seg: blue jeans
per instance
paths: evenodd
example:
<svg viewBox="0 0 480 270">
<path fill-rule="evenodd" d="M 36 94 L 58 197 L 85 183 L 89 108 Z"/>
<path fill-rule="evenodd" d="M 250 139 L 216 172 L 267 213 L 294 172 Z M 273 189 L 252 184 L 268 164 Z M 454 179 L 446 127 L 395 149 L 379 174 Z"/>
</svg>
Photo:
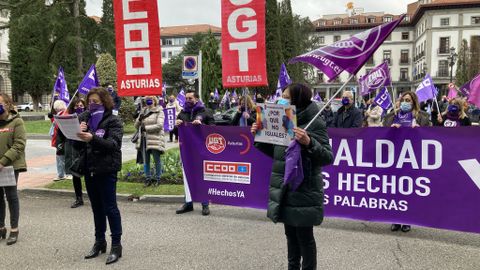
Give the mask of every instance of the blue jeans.
<svg viewBox="0 0 480 270">
<path fill-rule="evenodd" d="M 112 245 L 119 245 L 121 241 L 122 229 L 120 212 L 117 205 L 116 190 L 117 174 L 95 175 L 86 174 L 85 177 L 86 190 L 90 201 L 94 217 L 95 231 L 95 238 L 97 242 L 101 242 L 105 241 L 105 234 L 107 226 L 106 222 L 108 217 L 108 221 L 111 233 Z"/>
<path fill-rule="evenodd" d="M 155 168 L 155 179 L 160 182 L 160 177 L 162 173 L 162 166 L 160 156 L 161 151 L 151 149 L 146 151 L 144 165 L 144 170 L 146 178 L 151 180 L 152 176 L 150 160 L 150 156 L 154 156 L 153 157 Z"/>
<path fill-rule="evenodd" d="M 65 176 L 65 155 L 56 155 L 56 162 L 57 170 L 57 174 L 59 178 L 64 178 Z"/>
</svg>

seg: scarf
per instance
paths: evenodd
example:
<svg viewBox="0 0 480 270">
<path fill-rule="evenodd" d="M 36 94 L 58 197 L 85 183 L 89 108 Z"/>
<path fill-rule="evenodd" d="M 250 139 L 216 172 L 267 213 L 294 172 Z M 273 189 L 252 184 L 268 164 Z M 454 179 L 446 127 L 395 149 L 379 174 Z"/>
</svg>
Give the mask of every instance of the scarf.
<svg viewBox="0 0 480 270">
<path fill-rule="evenodd" d="M 393 123 L 395 124 L 399 124 L 403 127 L 412 127 L 413 125 L 413 121 L 414 119 L 413 114 L 412 112 L 408 112 L 404 113 L 405 112 L 401 111 L 395 115 Z"/>
</svg>

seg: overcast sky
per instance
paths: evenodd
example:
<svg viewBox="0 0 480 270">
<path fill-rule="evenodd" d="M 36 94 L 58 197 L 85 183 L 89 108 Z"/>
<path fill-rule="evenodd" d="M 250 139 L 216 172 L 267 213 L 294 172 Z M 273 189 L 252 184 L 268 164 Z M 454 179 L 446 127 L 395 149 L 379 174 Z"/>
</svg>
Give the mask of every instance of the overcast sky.
<svg viewBox="0 0 480 270">
<path fill-rule="evenodd" d="M 209 24 L 221 26 L 220 11 L 220 0 L 160 0 L 160 18 L 162 26 L 184 25 L 191 24 Z M 291 0 L 292 4 L 293 12 L 302 16 L 308 16 L 312 21 L 319 18 L 321 15 L 330 14 L 345 13 L 346 3 L 351 1 L 341 0 Z M 388 13 L 399 14 L 406 12 L 408 3 L 416 2 L 413 0 L 358 0 L 353 2 L 356 8 L 364 8 L 366 12 L 384 11 Z M 87 14 L 101 16 L 101 12 L 102 0 L 86 0 L 87 4 Z"/>
</svg>

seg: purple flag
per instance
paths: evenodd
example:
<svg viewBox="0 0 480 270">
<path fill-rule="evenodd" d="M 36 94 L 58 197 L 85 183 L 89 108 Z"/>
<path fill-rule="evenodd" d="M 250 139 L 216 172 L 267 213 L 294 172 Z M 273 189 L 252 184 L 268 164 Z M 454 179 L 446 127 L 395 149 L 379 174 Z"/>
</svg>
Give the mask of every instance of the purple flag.
<svg viewBox="0 0 480 270">
<path fill-rule="evenodd" d="M 256 100 L 257 92 L 255 89 L 253 97 L 253 102 L 256 103 Z"/>
<path fill-rule="evenodd" d="M 223 106 L 227 101 L 230 97 L 230 93 L 229 90 L 226 90 L 226 91 L 223 96 L 221 101 L 220 104 L 221 105 Z"/>
<path fill-rule="evenodd" d="M 167 108 L 163 110 L 164 112 L 164 131 L 165 131 L 169 132 L 173 130 L 175 126 L 176 114 L 175 108 L 173 107 L 171 108 Z"/>
<path fill-rule="evenodd" d="M 291 79 L 284 63 L 282 63 L 280 70 L 279 76 L 277 84 L 277 88 L 276 95 L 277 97 L 281 97 L 282 90 L 286 87 L 292 83 Z"/>
<path fill-rule="evenodd" d="M 454 85 L 450 86 L 449 85 L 449 90 L 447 98 L 450 100 L 451 99 L 453 99 L 457 97 L 457 92 L 458 94 L 457 90 L 456 90 Z"/>
<path fill-rule="evenodd" d="M 418 102 L 422 102 L 427 100 L 436 98 L 438 92 L 434 85 L 433 81 L 430 75 L 431 74 L 427 74 L 423 81 L 419 85 L 416 90 L 416 93 L 418 97 Z"/>
<path fill-rule="evenodd" d="M 214 98 L 215 100 L 219 100 L 220 96 L 219 98 L 219 92 L 217 88 L 215 88 L 214 94 Z"/>
<path fill-rule="evenodd" d="M 318 101 L 316 102 L 321 102 L 322 100 L 322 99 L 318 92 L 316 92 L 316 94 L 313 98 L 313 100 Z"/>
<path fill-rule="evenodd" d="M 284 184 L 286 185 L 290 184 L 291 190 L 294 191 L 302 184 L 304 177 L 303 169 L 301 152 L 302 148 L 300 144 L 299 144 L 297 140 L 293 140 L 287 148 L 285 155 L 285 163 Z"/>
<path fill-rule="evenodd" d="M 358 82 L 359 82 L 361 91 L 361 95 L 364 96 L 375 90 L 388 85 L 391 83 L 390 71 L 389 70 L 388 64 L 389 63 L 385 62 L 371 70 L 368 74 L 366 74 L 360 78 Z"/>
<path fill-rule="evenodd" d="M 330 45 L 325 46 L 302 55 L 292 58 L 288 63 L 305 62 L 310 64 L 323 71 L 329 78 L 332 81 L 345 70 L 351 74 L 356 74 L 367 61 L 390 34 L 403 20 L 406 15 L 402 15 L 396 20 L 381 25 L 354 35 L 346 40 L 342 40 Z"/>
<path fill-rule="evenodd" d="M 469 103 L 476 105 L 478 107 L 480 107 L 480 74 L 478 74 L 478 75 L 468 82 L 461 87 L 460 90 L 468 99 Z"/>
<path fill-rule="evenodd" d="M 78 88 L 78 91 L 80 94 L 87 95 L 88 93 L 92 88 L 100 86 L 100 84 L 97 75 L 95 64 L 92 64 L 90 68 L 84 77 Z"/>
<path fill-rule="evenodd" d="M 183 108 L 185 103 L 185 92 L 183 88 L 181 88 L 181 90 L 179 94 L 177 96 L 177 101 L 178 101 L 180 106 Z"/>
<path fill-rule="evenodd" d="M 70 101 L 70 96 L 68 90 L 63 68 L 60 66 L 58 71 L 58 75 L 54 86 L 54 91 L 59 94 L 59 99 L 63 100 L 67 105 Z"/>
<path fill-rule="evenodd" d="M 384 87 L 375 98 L 374 101 L 377 105 L 381 107 L 385 110 L 388 110 L 393 105 L 392 102 L 390 95 L 386 87 Z"/>
</svg>

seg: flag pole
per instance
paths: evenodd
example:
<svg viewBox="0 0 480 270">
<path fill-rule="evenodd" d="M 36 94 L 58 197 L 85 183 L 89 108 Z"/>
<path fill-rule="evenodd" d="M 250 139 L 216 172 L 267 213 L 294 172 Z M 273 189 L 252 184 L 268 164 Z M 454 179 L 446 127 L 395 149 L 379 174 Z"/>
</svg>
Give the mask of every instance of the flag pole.
<svg viewBox="0 0 480 270">
<path fill-rule="evenodd" d="M 77 89 L 74 94 L 70 99 L 69 104 L 68 102 L 67 109 L 68 109 L 71 104 L 72 101 L 77 94 L 78 93 L 78 89 Z"/>
<path fill-rule="evenodd" d="M 351 80 L 355 75 L 353 74 L 351 74 L 347 81 L 334 93 L 331 97 L 323 106 L 319 111 L 307 125 L 304 129 L 305 130 L 307 130 L 314 121 L 324 110 L 333 100 L 345 87 Z"/>
</svg>

